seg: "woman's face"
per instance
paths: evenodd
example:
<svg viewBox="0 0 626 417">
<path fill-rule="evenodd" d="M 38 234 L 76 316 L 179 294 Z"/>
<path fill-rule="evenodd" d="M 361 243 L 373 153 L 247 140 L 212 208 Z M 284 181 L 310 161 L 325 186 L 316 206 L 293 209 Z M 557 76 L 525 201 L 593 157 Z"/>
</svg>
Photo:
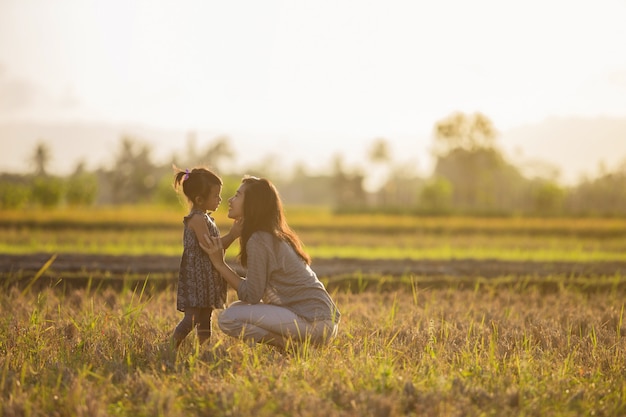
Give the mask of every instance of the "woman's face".
<svg viewBox="0 0 626 417">
<path fill-rule="evenodd" d="M 241 184 L 234 196 L 230 197 L 228 201 L 229 208 L 228 213 L 228 217 L 232 219 L 239 219 L 243 218 L 244 212 L 244 196 L 245 184 Z"/>
</svg>

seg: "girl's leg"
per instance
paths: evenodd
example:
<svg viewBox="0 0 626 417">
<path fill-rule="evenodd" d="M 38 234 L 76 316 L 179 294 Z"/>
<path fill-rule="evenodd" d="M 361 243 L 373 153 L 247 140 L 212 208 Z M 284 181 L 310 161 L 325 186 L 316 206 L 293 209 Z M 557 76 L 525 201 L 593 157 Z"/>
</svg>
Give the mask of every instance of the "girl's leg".
<svg viewBox="0 0 626 417">
<path fill-rule="evenodd" d="M 172 336 L 172 344 L 174 348 L 178 348 L 187 335 L 190 333 L 193 328 L 193 321 L 194 316 L 192 310 L 194 309 L 187 308 L 184 313 L 184 317 L 177 325 Z"/>
<path fill-rule="evenodd" d="M 186 308 L 184 314 L 183 318 L 176 327 L 172 337 L 172 343 L 174 348 L 178 348 L 182 342 L 186 337 L 192 330 L 196 326 L 200 313 L 201 309 L 197 308 Z"/>
<path fill-rule="evenodd" d="M 202 309 L 197 309 L 198 311 L 196 319 L 196 323 L 197 325 L 196 329 L 199 343 L 202 344 L 211 338 L 211 328 L 212 308 L 200 308 Z"/>
<path fill-rule="evenodd" d="M 246 340 L 271 344 L 283 348 L 289 339 L 304 340 L 311 324 L 284 307 L 265 304 L 247 304 L 239 301 L 232 304 L 218 316 L 218 326 L 227 334 L 234 337 L 241 337 Z"/>
</svg>

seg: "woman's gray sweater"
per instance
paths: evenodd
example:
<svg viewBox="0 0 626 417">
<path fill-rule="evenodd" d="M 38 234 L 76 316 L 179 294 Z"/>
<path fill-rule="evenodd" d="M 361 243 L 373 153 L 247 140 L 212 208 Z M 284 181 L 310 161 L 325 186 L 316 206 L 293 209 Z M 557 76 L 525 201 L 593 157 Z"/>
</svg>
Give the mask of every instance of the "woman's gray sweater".
<svg viewBox="0 0 626 417">
<path fill-rule="evenodd" d="M 315 273 L 287 242 L 281 240 L 266 232 L 258 231 L 253 233 L 246 244 L 247 254 L 247 275 L 238 287 L 238 296 L 241 301 L 252 304 L 262 302 L 287 308 L 308 321 L 333 319 L 337 323 L 340 317 L 340 313 L 321 281 L 320 282 Z"/>
</svg>

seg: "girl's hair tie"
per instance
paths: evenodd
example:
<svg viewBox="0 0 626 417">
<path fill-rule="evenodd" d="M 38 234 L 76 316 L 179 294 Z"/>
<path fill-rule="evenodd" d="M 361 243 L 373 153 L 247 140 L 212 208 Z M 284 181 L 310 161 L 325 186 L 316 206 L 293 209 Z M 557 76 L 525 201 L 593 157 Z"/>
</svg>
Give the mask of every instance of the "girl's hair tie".
<svg viewBox="0 0 626 417">
<path fill-rule="evenodd" d="M 186 169 L 185 174 L 183 178 L 183 181 L 187 180 L 189 177 L 189 171 L 190 170 Z"/>
</svg>

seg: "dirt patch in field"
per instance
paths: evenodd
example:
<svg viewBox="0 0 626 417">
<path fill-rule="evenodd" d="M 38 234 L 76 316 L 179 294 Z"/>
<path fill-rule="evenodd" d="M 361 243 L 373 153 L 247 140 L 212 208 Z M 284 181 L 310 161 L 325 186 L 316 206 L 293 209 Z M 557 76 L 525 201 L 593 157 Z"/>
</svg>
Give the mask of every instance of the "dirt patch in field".
<svg viewBox="0 0 626 417">
<path fill-rule="evenodd" d="M 351 274 L 401 276 L 409 274 L 419 276 L 474 277 L 492 278 L 506 276 L 534 276 L 541 277 L 553 275 L 564 275 L 570 277 L 608 276 L 617 275 L 626 276 L 626 262 L 542 262 L 463 259 L 445 260 L 417 260 L 411 259 L 389 260 L 385 259 L 371 260 L 335 258 L 314 260 L 312 267 L 320 277 L 344 276 Z M 165 276 L 177 274 L 180 260 L 178 256 L 155 256 L 151 255 L 137 256 L 88 255 L 82 254 L 59 254 L 48 268 L 48 274 L 73 275 L 106 274 L 111 277 L 129 275 L 154 274 L 158 276 Z M 0 272 L 4 274 L 21 274 L 26 275 L 37 272 L 51 258 L 51 254 L 14 255 L 0 254 Z M 231 266 L 243 273 L 234 261 Z"/>
<path fill-rule="evenodd" d="M 492 286 L 522 288 L 532 287 L 543 293 L 559 292 L 565 284 L 568 288 L 579 288 L 586 292 L 626 292 L 626 262 L 529 262 L 465 259 L 443 260 L 384 259 L 370 260 L 335 258 L 315 260 L 312 266 L 320 278 L 325 280 L 329 289 L 352 292 L 375 291 L 379 292 L 401 290 L 412 291 L 415 284 L 421 289 L 448 288 L 473 290 L 478 285 L 488 284 Z M 105 288 L 138 290 L 151 292 L 170 288 L 176 284 L 180 259 L 176 256 L 124 256 L 69 254 L 58 254 L 47 268 L 43 268 L 51 259 L 51 254 L 15 255 L 0 254 L 0 281 L 5 287 L 14 285 L 33 289 L 53 286 L 62 290 L 86 288 Z M 246 273 L 233 261 L 232 265 L 241 275 Z"/>
</svg>

